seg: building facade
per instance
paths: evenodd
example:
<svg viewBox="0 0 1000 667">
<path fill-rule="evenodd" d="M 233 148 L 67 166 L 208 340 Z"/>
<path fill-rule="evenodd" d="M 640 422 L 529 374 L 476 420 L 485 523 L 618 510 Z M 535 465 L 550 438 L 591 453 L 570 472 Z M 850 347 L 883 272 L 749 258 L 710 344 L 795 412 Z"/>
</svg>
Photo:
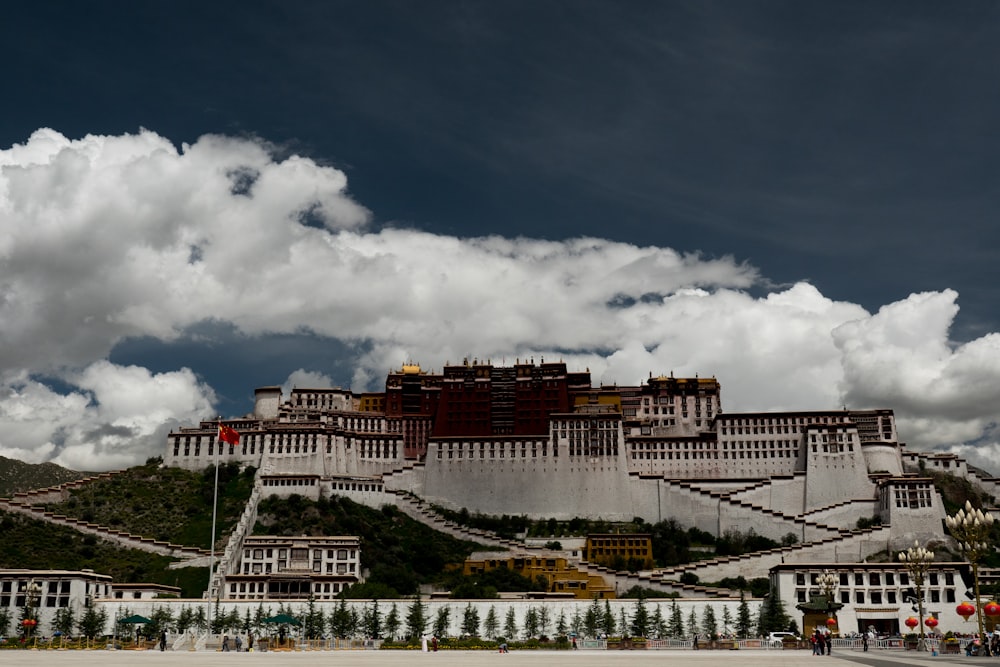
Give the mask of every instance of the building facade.
<svg viewBox="0 0 1000 667">
<path fill-rule="evenodd" d="M 308 537 L 248 536 L 243 539 L 240 559 L 224 579 L 223 588 L 228 599 L 275 600 L 313 598 L 320 600 L 334 599 L 351 585 L 362 582 L 360 538 L 353 536 L 318 536 Z"/>
</svg>

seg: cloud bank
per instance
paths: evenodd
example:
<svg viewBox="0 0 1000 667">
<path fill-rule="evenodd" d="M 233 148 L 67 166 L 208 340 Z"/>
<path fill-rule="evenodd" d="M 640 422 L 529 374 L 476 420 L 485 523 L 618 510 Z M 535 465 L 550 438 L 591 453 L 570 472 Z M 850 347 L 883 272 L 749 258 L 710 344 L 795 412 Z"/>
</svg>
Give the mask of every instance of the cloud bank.
<svg viewBox="0 0 1000 667">
<path fill-rule="evenodd" d="M 215 387 L 182 361 L 169 373 L 112 364 L 107 359 L 117 343 L 135 336 L 174 341 L 204 321 L 226 323 L 247 337 L 296 332 L 365 344 L 366 353 L 354 361 L 353 389 L 378 389 L 386 370 L 411 359 L 430 369 L 468 357 L 510 362 L 517 358 L 560 358 L 604 383 L 633 384 L 659 373 L 715 375 L 723 384 L 723 408 L 730 411 L 888 407 L 896 410 L 902 438 L 914 447 L 956 450 L 985 466 L 1000 462 L 993 423 L 1000 392 L 1000 336 L 992 334 L 959 346 L 948 340 L 959 296 L 951 290 L 911 295 L 872 314 L 855 304 L 831 300 L 807 282 L 775 289 L 746 262 L 598 239 L 458 238 L 399 228 L 372 229 L 369 212 L 349 195 L 344 173 L 301 156 L 284 156 L 262 141 L 212 136 L 178 147 L 153 132 L 72 140 L 45 128 L 0 155 L 0 396 L 0 454 L 31 461 L 51 460 L 80 470 L 127 466 L 161 453 L 167 430 L 215 415 Z M 329 370 L 289 358 L 287 385 L 330 384 Z"/>
</svg>

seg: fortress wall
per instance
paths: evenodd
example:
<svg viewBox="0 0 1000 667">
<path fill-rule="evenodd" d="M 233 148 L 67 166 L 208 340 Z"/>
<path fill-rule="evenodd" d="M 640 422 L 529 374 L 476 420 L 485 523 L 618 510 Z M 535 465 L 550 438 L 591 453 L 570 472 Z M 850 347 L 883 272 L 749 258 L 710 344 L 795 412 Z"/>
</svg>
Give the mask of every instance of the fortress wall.
<svg viewBox="0 0 1000 667">
<path fill-rule="evenodd" d="M 721 507 L 719 522 L 719 529 L 722 534 L 729 530 L 737 531 L 744 534 L 752 530 L 757 534 L 778 541 L 790 533 L 802 542 L 830 535 L 827 531 L 816 532 L 814 528 L 776 514 L 768 513 L 746 506 L 723 503 Z"/>
<path fill-rule="evenodd" d="M 867 464 L 858 447 L 853 451 L 843 451 L 835 453 L 815 452 L 810 453 L 807 464 L 808 482 L 806 486 L 805 510 L 825 507 L 848 499 L 875 497 L 875 486 L 868 477 Z"/>
<path fill-rule="evenodd" d="M 786 514 L 798 514 L 802 508 L 804 493 L 805 476 L 800 474 L 795 476 L 784 476 L 771 478 L 764 484 L 749 486 L 744 490 L 735 492 L 730 495 L 732 499 L 779 511 Z"/>
<path fill-rule="evenodd" d="M 861 562 L 870 555 L 885 550 L 890 530 L 886 527 L 869 532 L 857 533 L 812 544 L 801 545 L 790 549 L 777 549 L 737 558 L 726 559 L 719 562 L 709 561 L 703 565 L 695 565 L 684 570 L 694 572 L 702 582 L 717 582 L 724 578 L 741 576 L 750 579 L 764 575 L 770 568 L 783 563 L 816 563 Z"/>
<path fill-rule="evenodd" d="M 323 481 L 320 491 L 327 496 L 334 495 L 346 497 L 354 502 L 377 509 L 387 504 L 396 506 L 397 502 L 395 494 L 385 492 L 382 484 L 373 482 L 369 483 L 361 482 L 354 483 L 341 480 Z"/>
<path fill-rule="evenodd" d="M 806 492 L 806 486 L 810 481 L 803 472 L 790 477 L 772 478 L 770 485 L 771 489 L 769 502 L 765 506 L 790 514 L 798 514 L 803 511 Z"/>
<path fill-rule="evenodd" d="M 872 473 L 881 472 L 886 472 L 892 475 L 897 476 L 902 474 L 902 463 L 897 446 L 893 443 L 873 443 L 862 445 L 862 450 L 865 458 L 868 471 Z"/>
<path fill-rule="evenodd" d="M 688 488 L 682 487 L 665 480 L 633 477 L 631 483 L 632 503 L 636 515 L 650 522 L 674 519 L 682 526 L 689 527 L 693 526 L 718 536 L 719 499 Z"/>
<path fill-rule="evenodd" d="M 878 514 L 878 505 L 876 499 L 868 500 L 859 499 L 809 513 L 802 518 L 827 525 L 851 529 L 856 527 L 858 519 L 865 518 L 870 518 Z"/>
<path fill-rule="evenodd" d="M 887 511 L 892 539 L 892 550 L 902 550 L 912 546 L 914 539 L 923 542 L 941 539 L 942 534 L 948 535 L 943 524 L 946 514 L 940 494 L 934 489 L 930 495 L 931 503 L 929 507 L 896 507 L 892 499 L 888 499 L 888 507 Z"/>
<path fill-rule="evenodd" d="M 457 459 L 437 458 L 438 443 L 431 442 L 423 474 L 424 500 L 455 510 L 466 508 L 470 511 L 497 515 L 506 514 L 526 515 L 533 518 L 553 518 L 565 520 L 577 517 L 631 520 L 635 514 L 621 457 L 571 457 L 563 450 L 559 456 L 537 456 L 476 459 L 468 458 Z"/>
</svg>

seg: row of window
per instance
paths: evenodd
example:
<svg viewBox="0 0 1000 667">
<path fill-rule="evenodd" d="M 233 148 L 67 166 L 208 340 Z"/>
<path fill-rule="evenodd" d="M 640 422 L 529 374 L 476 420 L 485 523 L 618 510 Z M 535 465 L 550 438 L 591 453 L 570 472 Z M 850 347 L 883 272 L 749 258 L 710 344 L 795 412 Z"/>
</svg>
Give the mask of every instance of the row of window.
<svg viewBox="0 0 1000 667">
<path fill-rule="evenodd" d="M 274 557 L 274 548 L 261 548 L 244 549 L 244 558 L 257 560 L 270 559 Z M 309 550 L 304 548 L 277 548 L 278 559 L 283 559 L 289 557 L 289 550 L 293 560 L 299 560 L 308 558 Z M 356 558 L 356 549 L 325 549 L 327 559 L 346 560 Z M 324 549 L 312 549 L 312 555 L 314 559 L 320 559 L 323 557 Z"/>
<path fill-rule="evenodd" d="M 854 591 L 853 600 L 854 604 L 888 604 L 892 605 L 901 603 L 900 596 L 896 591 L 883 591 L 874 590 L 870 591 Z M 928 592 L 927 602 L 932 603 L 939 603 L 943 601 L 947 603 L 956 603 L 956 595 L 954 589 L 945 589 L 943 597 L 940 590 L 933 589 Z M 797 602 L 806 602 L 809 595 L 819 594 L 818 590 L 807 591 L 799 588 L 796 592 Z M 844 604 L 850 604 L 852 600 L 851 591 L 839 591 L 840 602 Z"/>
</svg>

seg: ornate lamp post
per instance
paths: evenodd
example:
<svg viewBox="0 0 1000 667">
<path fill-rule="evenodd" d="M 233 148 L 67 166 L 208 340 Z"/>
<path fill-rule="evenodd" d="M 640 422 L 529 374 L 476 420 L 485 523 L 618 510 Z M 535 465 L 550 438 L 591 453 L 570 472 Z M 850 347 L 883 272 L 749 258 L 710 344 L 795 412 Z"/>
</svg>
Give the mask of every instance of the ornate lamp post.
<svg viewBox="0 0 1000 667">
<path fill-rule="evenodd" d="M 947 516 L 945 522 L 950 533 L 956 540 L 963 554 L 972 567 L 977 622 L 982 653 L 985 642 L 985 635 L 983 617 L 983 610 L 980 599 L 980 588 L 978 574 L 978 564 L 990 547 L 988 542 L 990 530 L 994 522 L 992 515 L 973 508 L 968 500 L 964 509 L 960 509 L 954 516 Z"/>
<path fill-rule="evenodd" d="M 826 609 L 828 616 L 827 626 L 832 630 L 829 621 L 834 619 L 835 609 L 833 597 L 837 584 L 837 578 L 831 573 L 826 571 L 817 578 L 817 584 L 823 592 L 826 600 Z"/>
<path fill-rule="evenodd" d="M 916 594 L 918 609 L 918 616 L 920 628 L 917 650 L 925 650 L 924 612 L 923 601 L 923 588 L 925 575 L 934 559 L 934 552 L 920 546 L 916 540 L 914 546 L 898 554 L 898 560 L 903 563 L 912 578 Z"/>
<path fill-rule="evenodd" d="M 30 579 L 27 585 L 25 593 L 26 610 L 25 619 L 23 622 L 26 632 L 26 643 L 32 639 L 32 632 L 37 624 L 37 615 L 36 608 L 39 606 L 41 594 L 41 587 L 34 579 Z"/>
</svg>

